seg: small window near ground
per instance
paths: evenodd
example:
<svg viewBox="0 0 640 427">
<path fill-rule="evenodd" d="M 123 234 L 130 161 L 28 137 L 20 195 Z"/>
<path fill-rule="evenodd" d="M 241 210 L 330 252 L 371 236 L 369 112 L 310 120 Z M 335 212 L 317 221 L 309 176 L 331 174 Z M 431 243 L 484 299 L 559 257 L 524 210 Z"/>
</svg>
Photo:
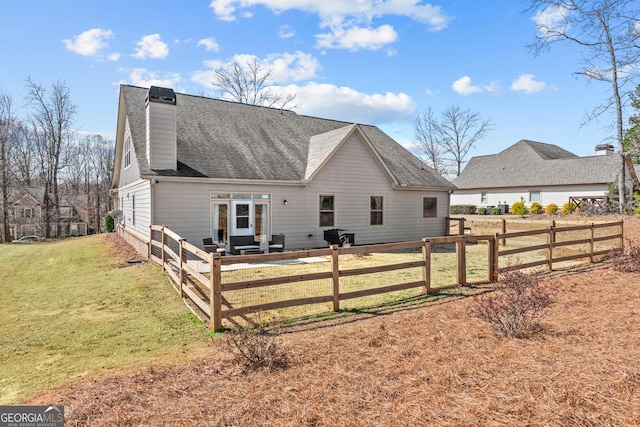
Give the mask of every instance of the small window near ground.
<svg viewBox="0 0 640 427">
<path fill-rule="evenodd" d="M 370 226 L 383 226 L 383 196 L 370 196 Z"/>
<path fill-rule="evenodd" d="M 437 197 L 423 197 L 423 218 L 437 218 Z"/>
<path fill-rule="evenodd" d="M 529 194 L 529 201 L 532 202 L 541 202 L 541 192 L 539 191 L 530 191 Z"/>
<path fill-rule="evenodd" d="M 335 195 L 319 195 L 319 227 L 335 227 Z"/>
<path fill-rule="evenodd" d="M 480 203 L 483 204 L 487 204 L 488 197 L 487 196 L 487 192 L 481 192 L 481 199 Z"/>
</svg>

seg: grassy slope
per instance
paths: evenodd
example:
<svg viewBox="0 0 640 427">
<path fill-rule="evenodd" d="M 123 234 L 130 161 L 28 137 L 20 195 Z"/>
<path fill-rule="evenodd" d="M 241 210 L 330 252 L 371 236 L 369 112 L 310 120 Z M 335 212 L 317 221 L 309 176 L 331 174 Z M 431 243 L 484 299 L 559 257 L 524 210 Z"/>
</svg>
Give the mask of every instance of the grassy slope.
<svg viewBox="0 0 640 427">
<path fill-rule="evenodd" d="M 199 355 L 205 346 L 207 333 L 182 303 L 162 272 L 153 265 L 118 266 L 119 261 L 101 235 L 56 242 L 33 244 L 0 244 L 0 405 L 21 403 L 39 392 L 85 377 L 95 376 L 101 371 L 141 366 L 151 363 L 166 363 Z"/>
</svg>

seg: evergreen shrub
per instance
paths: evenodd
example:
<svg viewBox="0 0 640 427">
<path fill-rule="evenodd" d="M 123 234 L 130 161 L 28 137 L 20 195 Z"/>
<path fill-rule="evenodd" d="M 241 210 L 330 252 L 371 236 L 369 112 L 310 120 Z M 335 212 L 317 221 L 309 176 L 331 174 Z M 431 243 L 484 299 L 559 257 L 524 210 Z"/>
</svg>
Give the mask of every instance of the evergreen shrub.
<svg viewBox="0 0 640 427">
<path fill-rule="evenodd" d="M 531 205 L 531 207 L 529 209 L 532 214 L 542 214 L 544 211 L 543 206 L 538 202 L 533 202 Z"/>
</svg>

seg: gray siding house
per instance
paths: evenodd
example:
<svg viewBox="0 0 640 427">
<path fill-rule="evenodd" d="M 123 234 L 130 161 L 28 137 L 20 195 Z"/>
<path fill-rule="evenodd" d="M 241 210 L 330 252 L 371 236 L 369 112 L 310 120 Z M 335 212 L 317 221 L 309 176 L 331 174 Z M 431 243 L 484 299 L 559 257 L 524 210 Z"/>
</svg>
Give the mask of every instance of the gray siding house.
<svg viewBox="0 0 640 427">
<path fill-rule="evenodd" d="M 613 151 L 613 147 L 608 145 L 597 146 L 595 156 L 580 157 L 558 146 L 526 140 L 522 140 L 497 154 L 473 157 L 453 183 L 457 188 L 451 199 L 453 205 L 474 205 L 478 207 L 495 206 L 502 204 L 512 205 L 523 198 L 529 207 L 532 202 L 538 202 L 545 206 L 553 203 L 561 207 L 572 197 L 600 197 L 608 195 L 608 183 L 617 183 L 624 157 Z M 627 159 L 626 168 L 627 187 L 630 189 L 639 186 L 636 170 Z"/>
<path fill-rule="evenodd" d="M 120 90 L 114 175 L 111 191 L 116 208 L 123 212 L 120 221 L 125 230 L 148 240 L 150 224 L 165 225 L 199 247 L 206 236 L 226 244 L 231 235 L 252 235 L 266 247 L 271 235 L 285 234 L 287 249 L 325 247 L 324 230 L 343 229 L 355 235 L 355 244 L 363 244 L 410 240 L 445 234 L 445 220 L 449 211 L 449 196 L 454 187 L 377 127 L 299 115 L 294 112 L 176 93 L 170 89 L 154 87 L 147 89 L 122 84 Z"/>
</svg>

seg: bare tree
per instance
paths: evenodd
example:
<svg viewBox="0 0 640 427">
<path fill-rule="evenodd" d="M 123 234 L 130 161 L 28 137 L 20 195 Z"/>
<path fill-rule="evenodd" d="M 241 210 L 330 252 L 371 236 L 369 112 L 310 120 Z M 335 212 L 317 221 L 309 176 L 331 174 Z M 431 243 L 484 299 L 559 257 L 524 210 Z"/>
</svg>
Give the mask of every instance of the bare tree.
<svg viewBox="0 0 640 427">
<path fill-rule="evenodd" d="M 271 70 L 267 69 L 255 56 L 245 64 L 234 62 L 215 70 L 215 79 L 212 83 L 218 90 L 221 97 L 230 99 L 240 103 L 270 107 L 294 109 L 298 107 L 293 103 L 296 96 L 291 94 L 284 96 L 275 92 L 271 80 Z"/>
<path fill-rule="evenodd" d="M 9 206 L 10 188 L 14 178 L 12 156 L 14 150 L 15 128 L 17 121 L 12 112 L 12 99 L 11 95 L 0 91 L 0 191 L 2 194 L 2 220 L 3 232 L 2 241 L 6 242 L 11 241 L 11 234 L 9 228 Z"/>
<path fill-rule="evenodd" d="M 66 158 L 65 153 L 70 141 L 73 137 L 72 124 L 77 109 L 72 103 L 68 87 L 63 82 L 59 81 L 52 85 L 52 91 L 48 98 L 45 88 L 28 77 L 27 82 L 27 99 L 34 109 L 28 117 L 31 123 L 42 168 L 43 183 L 45 187 L 43 205 L 43 219 L 45 227 L 45 237 L 51 237 L 51 223 L 55 222 L 57 236 L 61 233 L 60 214 L 59 172 L 65 167 Z"/>
<path fill-rule="evenodd" d="M 13 161 L 15 169 L 15 180 L 17 186 L 25 187 L 29 187 L 37 184 L 37 177 L 34 172 L 38 170 L 37 154 L 36 156 L 35 138 L 32 135 L 31 129 L 24 121 L 17 121 L 14 130 L 15 141 Z"/>
<path fill-rule="evenodd" d="M 430 108 L 415 120 L 415 132 L 421 148 L 425 151 L 428 156 L 432 156 L 430 161 L 441 167 L 448 162 L 455 164 L 456 176 L 460 175 L 462 165 L 472 147 L 486 136 L 493 126 L 489 120 L 483 120 L 479 114 L 468 109 L 464 110 L 457 106 L 448 106 L 441 114 L 440 120 L 435 116 Z M 442 154 L 449 157 L 437 157 Z M 441 168 L 440 172 L 445 171 Z"/>
<path fill-rule="evenodd" d="M 614 129 L 619 152 L 624 153 L 623 111 L 624 107 L 623 94 L 626 85 L 639 77 L 636 70 L 640 57 L 638 21 L 640 14 L 640 3 L 636 0 L 531 0 L 529 11 L 536 11 L 536 41 L 529 48 L 537 55 L 558 41 L 577 46 L 581 49 L 583 56 L 583 68 L 575 73 L 585 77 L 590 81 L 598 81 L 610 84 L 610 98 L 587 115 L 587 121 L 596 119 L 612 109 L 615 110 L 616 118 Z M 621 156 L 621 172 L 619 177 L 620 209 L 624 209 L 626 193 L 624 156 Z"/>
<path fill-rule="evenodd" d="M 439 123 L 435 116 L 434 110 L 430 107 L 423 113 L 417 115 L 414 121 L 414 134 L 416 141 L 416 150 L 423 155 L 423 159 L 427 165 L 432 168 L 438 173 L 442 175 L 448 175 L 447 165 L 448 161 L 445 158 L 446 151 L 440 143 L 439 132 Z"/>
<path fill-rule="evenodd" d="M 105 139 L 102 135 L 95 134 L 85 136 L 79 145 L 79 156 L 82 160 L 83 168 L 82 174 L 84 178 L 84 195 L 86 196 L 85 207 L 87 214 L 87 221 L 94 230 L 99 230 L 102 218 L 109 209 L 109 192 L 113 170 L 114 151 L 112 142 Z"/>
</svg>

